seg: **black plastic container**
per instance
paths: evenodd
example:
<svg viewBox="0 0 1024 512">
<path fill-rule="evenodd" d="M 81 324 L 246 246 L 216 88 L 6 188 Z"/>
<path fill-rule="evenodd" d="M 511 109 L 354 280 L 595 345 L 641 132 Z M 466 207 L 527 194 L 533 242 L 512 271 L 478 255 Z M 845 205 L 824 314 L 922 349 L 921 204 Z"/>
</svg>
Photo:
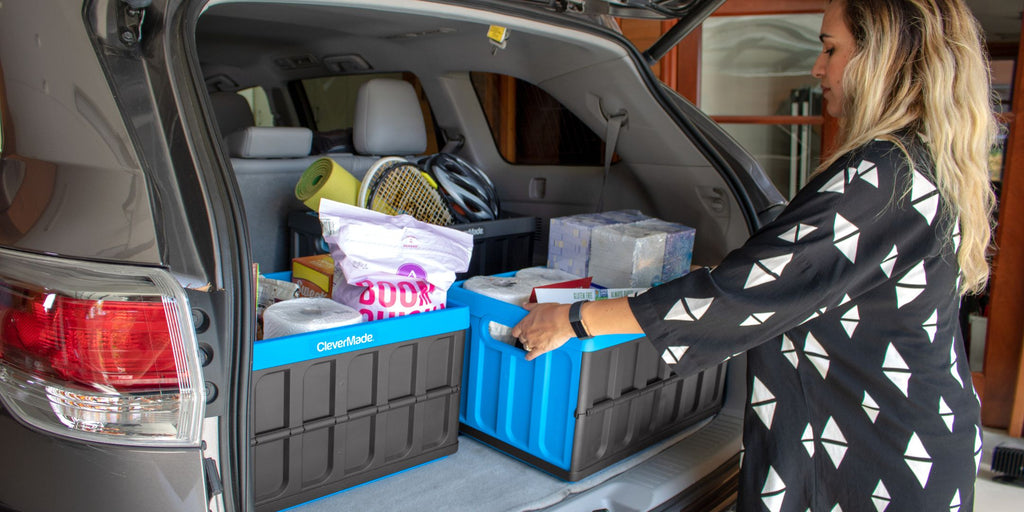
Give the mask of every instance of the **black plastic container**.
<svg viewBox="0 0 1024 512">
<path fill-rule="evenodd" d="M 533 266 L 534 246 L 538 231 L 538 221 L 537 217 L 519 216 L 512 216 L 495 220 L 451 225 L 451 228 L 472 234 L 474 238 L 473 252 L 467 272 L 457 274 L 457 280 L 479 275 L 490 275 Z M 311 211 L 297 211 L 289 214 L 288 223 L 291 236 L 291 258 L 330 252 L 322 238 L 321 226 L 316 213 Z"/>
<path fill-rule="evenodd" d="M 251 455 L 256 512 L 279 510 L 407 469 L 458 451 L 458 418 L 467 314 L 465 308 L 451 307 L 447 309 L 257 342 L 254 351 L 254 372 L 251 385 L 252 419 Z M 323 357 L 306 357 L 312 353 L 329 353 Z"/>
</svg>

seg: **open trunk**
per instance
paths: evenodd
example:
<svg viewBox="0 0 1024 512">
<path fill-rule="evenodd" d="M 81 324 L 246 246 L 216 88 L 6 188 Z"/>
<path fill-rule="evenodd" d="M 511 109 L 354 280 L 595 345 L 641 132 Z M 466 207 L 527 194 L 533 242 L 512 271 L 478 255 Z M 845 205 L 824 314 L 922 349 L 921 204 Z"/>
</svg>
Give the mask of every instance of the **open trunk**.
<svg viewBox="0 0 1024 512">
<path fill-rule="evenodd" d="M 549 219 L 594 211 L 631 210 L 696 228 L 693 263 L 714 266 L 782 202 L 749 157 L 702 114 L 655 81 L 640 55 L 604 17 L 552 10 L 536 2 L 417 2 L 377 0 L 318 2 L 211 2 L 196 21 L 194 49 L 212 120 L 216 122 L 245 213 L 251 258 L 264 274 L 290 271 L 292 258 L 324 252 L 314 214 L 295 197 L 295 183 L 314 162 L 327 156 L 360 180 L 381 157 L 400 155 L 410 159 L 443 151 L 456 153 L 486 173 L 500 198 L 502 219 L 454 226 L 476 234 L 475 257 L 492 253 L 460 277 L 509 271 L 547 263 Z M 727 499 L 739 448 L 743 385 L 743 363 L 731 362 L 692 376 L 674 376 L 642 340 L 578 349 L 574 374 L 529 376 L 526 381 L 492 384 L 492 372 L 534 372 L 509 346 L 480 348 L 493 341 L 477 322 L 478 310 L 450 306 L 445 312 L 414 324 L 401 318 L 293 337 L 256 341 L 252 369 L 242 473 L 255 510 L 272 510 L 304 503 L 301 510 L 438 508 L 451 510 L 580 509 L 645 510 L 670 505 L 701 510 Z M 426 150 L 409 150 L 400 134 L 370 148 L 361 129 L 391 134 L 392 121 L 407 115 L 395 108 L 369 125 L 357 119 L 359 87 L 372 78 L 412 83 L 427 133 Z M 570 390 L 566 436 L 555 442 L 557 451 L 597 450 L 586 459 L 552 463 L 545 455 L 553 413 L 514 393 L 561 391 Z M 365 338 L 371 331 L 378 344 L 331 354 L 313 351 L 307 356 L 289 354 L 289 346 Z M 483 426 L 467 418 L 467 396 L 482 402 L 516 401 L 496 408 Z M 505 426 L 495 424 L 520 413 L 541 425 Z M 255 323 L 253 304 L 242 300 L 243 317 Z M 250 110 L 227 106 L 245 96 Z"/>
</svg>

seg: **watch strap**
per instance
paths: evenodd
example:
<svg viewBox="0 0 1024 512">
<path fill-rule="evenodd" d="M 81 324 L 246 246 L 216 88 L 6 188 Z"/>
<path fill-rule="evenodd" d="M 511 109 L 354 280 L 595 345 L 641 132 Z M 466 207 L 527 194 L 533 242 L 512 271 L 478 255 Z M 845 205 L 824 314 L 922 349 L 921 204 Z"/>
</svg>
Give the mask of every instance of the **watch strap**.
<svg viewBox="0 0 1024 512">
<path fill-rule="evenodd" d="M 577 338 L 582 340 L 591 338 L 592 337 L 587 331 L 582 322 L 581 313 L 582 305 L 585 301 L 579 301 L 572 304 L 569 309 L 569 320 Z"/>
</svg>

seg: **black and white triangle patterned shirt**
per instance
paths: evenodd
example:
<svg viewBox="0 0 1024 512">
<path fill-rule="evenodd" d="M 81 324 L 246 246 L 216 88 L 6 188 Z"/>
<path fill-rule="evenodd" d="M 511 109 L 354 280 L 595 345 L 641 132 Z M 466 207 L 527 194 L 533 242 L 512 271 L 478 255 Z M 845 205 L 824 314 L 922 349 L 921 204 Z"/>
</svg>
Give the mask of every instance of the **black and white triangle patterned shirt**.
<svg viewBox="0 0 1024 512">
<path fill-rule="evenodd" d="M 740 511 L 972 511 L 975 482 L 981 454 L 980 406 L 972 385 L 959 326 L 958 266 L 959 222 L 943 212 L 947 206 L 935 187 L 929 158 L 915 139 L 904 140 L 915 163 L 913 171 L 904 152 L 893 142 L 878 140 L 848 154 L 811 180 L 780 215 L 712 269 L 697 270 L 630 300 L 632 311 L 662 358 L 680 374 L 691 374 L 748 351 L 748 386 L 739 505 Z"/>
</svg>

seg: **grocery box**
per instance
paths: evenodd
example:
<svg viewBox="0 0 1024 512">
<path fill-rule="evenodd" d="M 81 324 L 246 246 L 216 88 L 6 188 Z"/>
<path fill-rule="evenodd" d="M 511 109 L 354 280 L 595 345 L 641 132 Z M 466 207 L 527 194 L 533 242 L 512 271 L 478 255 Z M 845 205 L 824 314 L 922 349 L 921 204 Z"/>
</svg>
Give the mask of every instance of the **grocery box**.
<svg viewBox="0 0 1024 512">
<path fill-rule="evenodd" d="M 335 269 L 333 258 L 328 254 L 318 254 L 314 255 L 292 258 L 292 274 L 291 281 L 299 285 L 299 295 L 305 297 L 326 297 L 330 298 L 332 294 Z"/>
<path fill-rule="evenodd" d="M 608 287 L 648 287 L 672 280 L 688 272 L 692 258 L 695 228 L 654 218 L 632 223 L 600 226 L 593 229 L 591 243 L 590 275 L 598 285 Z"/>
<path fill-rule="evenodd" d="M 251 383 L 251 468 L 256 510 L 260 512 L 283 509 L 449 455 L 458 449 L 458 420 L 465 337 L 469 316 L 467 307 L 451 304 L 446 309 L 307 333 L 257 341 L 253 345 L 253 373 Z"/>
<path fill-rule="evenodd" d="M 538 219 L 530 216 L 517 216 L 511 213 L 508 217 L 490 221 L 456 224 L 450 227 L 473 235 L 474 246 L 470 263 L 467 272 L 457 274 L 457 279 L 463 279 L 477 275 L 491 275 L 533 265 L 534 242 L 538 232 Z M 321 227 L 316 211 L 297 211 L 289 214 L 288 223 L 291 236 L 291 251 L 292 258 L 330 252 L 322 238 Z"/>
<path fill-rule="evenodd" d="M 675 375 L 641 335 L 603 335 L 586 340 L 570 339 L 564 346 L 529 362 L 521 348 L 498 340 L 491 333 L 506 332 L 527 314 L 525 309 L 463 289 L 459 281 L 449 291 L 449 300 L 469 307 L 470 325 L 465 357 L 459 418 L 461 432 L 564 480 L 576 481 L 604 468 L 717 412 L 722 404 L 725 379 L 725 364 L 688 376 Z"/>
<path fill-rule="evenodd" d="M 568 272 L 580 276 L 590 276 L 591 241 L 593 229 L 603 226 L 631 223 L 650 218 L 637 210 L 618 210 L 599 213 L 591 213 L 551 218 L 549 222 L 548 253 L 547 266 Z"/>
</svg>

